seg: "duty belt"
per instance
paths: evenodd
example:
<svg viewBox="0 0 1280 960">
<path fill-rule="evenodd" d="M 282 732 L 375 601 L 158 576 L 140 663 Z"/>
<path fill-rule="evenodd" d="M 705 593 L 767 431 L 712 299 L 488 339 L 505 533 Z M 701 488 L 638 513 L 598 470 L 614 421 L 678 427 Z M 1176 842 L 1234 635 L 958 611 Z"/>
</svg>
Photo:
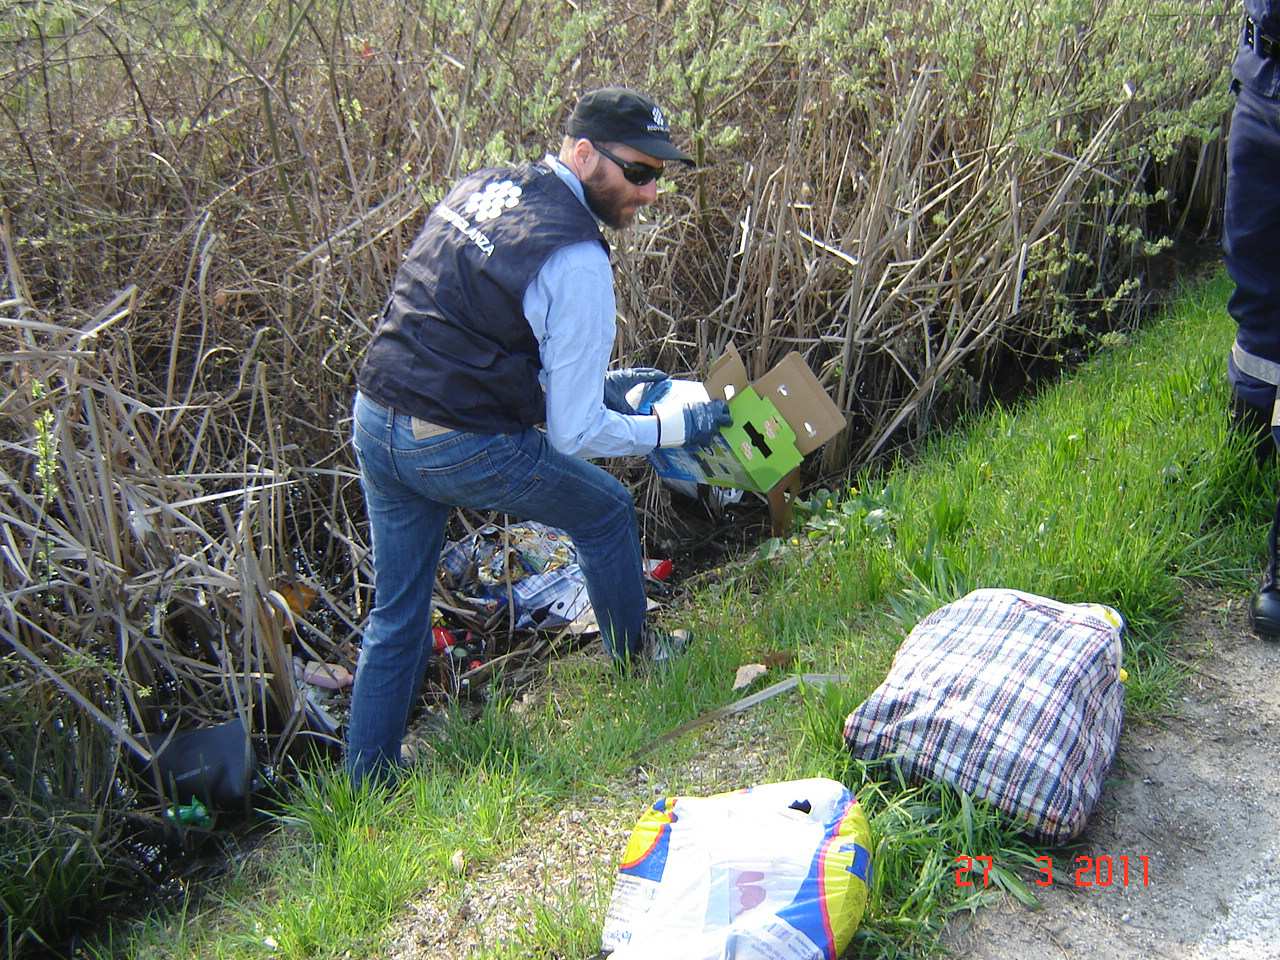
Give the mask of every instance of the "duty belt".
<svg viewBox="0 0 1280 960">
<path fill-rule="evenodd" d="M 1257 23 L 1250 17 L 1246 16 L 1245 21 L 1243 40 L 1244 44 L 1254 50 L 1259 56 L 1269 59 L 1280 58 L 1280 41 L 1262 32 Z"/>
</svg>

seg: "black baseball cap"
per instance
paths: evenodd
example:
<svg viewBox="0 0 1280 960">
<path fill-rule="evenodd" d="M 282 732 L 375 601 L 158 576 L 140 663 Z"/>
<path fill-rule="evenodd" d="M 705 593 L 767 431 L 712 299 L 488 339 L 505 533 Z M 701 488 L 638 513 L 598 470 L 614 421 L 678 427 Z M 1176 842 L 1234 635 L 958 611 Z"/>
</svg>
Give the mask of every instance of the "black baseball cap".
<svg viewBox="0 0 1280 960">
<path fill-rule="evenodd" d="M 624 144 L 658 159 L 678 161 L 693 166 L 695 161 L 671 142 L 668 122 L 664 113 L 656 103 L 643 95 L 623 87 L 607 87 L 587 92 L 579 101 L 567 121 L 566 132 L 570 137 Z"/>
</svg>

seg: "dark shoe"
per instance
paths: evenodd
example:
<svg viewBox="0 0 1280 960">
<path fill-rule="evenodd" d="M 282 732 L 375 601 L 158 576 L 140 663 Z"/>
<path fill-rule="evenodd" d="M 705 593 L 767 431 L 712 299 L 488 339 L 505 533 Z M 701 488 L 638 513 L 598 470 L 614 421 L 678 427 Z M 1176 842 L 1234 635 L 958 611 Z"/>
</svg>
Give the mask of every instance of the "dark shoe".
<svg viewBox="0 0 1280 960">
<path fill-rule="evenodd" d="M 1260 464 L 1264 464 L 1275 454 L 1276 445 L 1272 437 L 1271 412 L 1244 402 L 1234 390 L 1231 394 L 1230 419 L 1230 429 L 1235 433 L 1242 435 L 1249 441 L 1254 457 Z"/>
<path fill-rule="evenodd" d="M 646 625 L 643 645 L 637 658 L 639 662 L 650 664 L 660 669 L 666 668 L 676 659 L 685 653 L 691 644 L 692 639 L 689 631 L 681 629 L 670 631 L 666 631 Z"/>
<path fill-rule="evenodd" d="M 1255 595 L 1250 606 L 1250 620 L 1254 632 L 1264 639 L 1273 640 L 1280 640 L 1280 588 L 1274 583 L 1266 583 Z"/>
<path fill-rule="evenodd" d="M 1265 639 L 1280 639 L 1280 499 L 1278 499 L 1267 541 L 1267 563 L 1261 585 L 1250 606 L 1250 621 L 1255 632 Z"/>
<path fill-rule="evenodd" d="M 676 630 L 669 631 L 645 624 L 638 651 L 611 658 L 612 665 L 620 674 L 625 675 L 635 670 L 642 672 L 662 671 L 670 667 L 672 663 L 686 652 L 691 643 L 690 631 Z"/>
</svg>

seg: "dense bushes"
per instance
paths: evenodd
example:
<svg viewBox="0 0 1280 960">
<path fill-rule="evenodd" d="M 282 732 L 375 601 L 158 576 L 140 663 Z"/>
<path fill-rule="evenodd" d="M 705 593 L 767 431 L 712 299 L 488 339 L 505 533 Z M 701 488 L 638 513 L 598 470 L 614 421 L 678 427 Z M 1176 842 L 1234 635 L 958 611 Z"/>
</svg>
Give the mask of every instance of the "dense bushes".
<svg viewBox="0 0 1280 960">
<path fill-rule="evenodd" d="M 983 398 L 993 371 L 1011 355 L 1053 356 L 1067 342 L 1132 318 L 1146 294 L 1145 267 L 1179 227 L 1211 231 L 1217 215 L 1226 69 L 1238 10 L 1213 0 L 1174 0 L 1138 8 L 1109 0 L 936 0 L 925 2 L 559 4 L 536 0 L 178 4 L 157 0 L 94 8 L 60 0 L 9 4 L 0 12 L 4 282 L 0 338 L 13 365 L 2 404 L 4 659 L 0 661 L 0 809 L 6 851 L 44 836 L 57 852 L 2 880 L 10 943 L 54 935 L 104 888 L 77 883 L 83 850 L 119 871 L 122 806 L 149 802 L 118 775 L 123 757 L 147 754 L 139 734 L 243 714 L 261 734 L 265 761 L 278 763 L 305 717 L 288 672 L 291 652 L 349 655 L 368 596 L 367 549 L 343 423 L 355 370 L 396 264 L 429 206 L 453 173 L 545 151 L 577 93 L 604 82 L 628 83 L 657 95 L 700 160 L 635 231 L 616 237 L 622 357 L 679 371 L 700 370 L 731 339 L 759 372 L 791 348 L 803 351 L 850 419 L 823 466 L 836 470 Z M 36 909 L 30 889 L 61 890 L 66 909 Z M 32 729 L 55 730 L 71 748 L 52 758 Z M 311 609 L 296 601 L 298 579 L 320 593 Z"/>
</svg>

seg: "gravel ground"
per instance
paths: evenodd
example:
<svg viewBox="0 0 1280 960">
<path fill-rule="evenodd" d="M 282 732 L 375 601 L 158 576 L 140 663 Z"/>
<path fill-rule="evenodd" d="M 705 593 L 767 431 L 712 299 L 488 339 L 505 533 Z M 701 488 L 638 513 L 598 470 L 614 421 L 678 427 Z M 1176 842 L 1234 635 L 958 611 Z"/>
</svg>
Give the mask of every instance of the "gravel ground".
<svg viewBox="0 0 1280 960">
<path fill-rule="evenodd" d="M 1088 831 L 1075 846 L 1054 852 L 1054 884 L 1037 890 L 1042 908 L 1029 911 L 1011 900 L 950 922 L 944 944 L 955 955 L 986 960 L 1022 960 L 1027 957 L 1280 960 L 1280 740 L 1280 644 L 1262 643 L 1247 632 L 1242 597 L 1200 592 L 1189 597 L 1190 614 L 1180 631 L 1179 655 L 1190 664 L 1189 680 L 1173 716 L 1158 725 L 1130 725 L 1123 733 L 1118 760 Z M 554 904 L 568 889 L 606 906 L 615 866 L 634 821 L 653 798 L 670 792 L 705 793 L 772 779 L 765 725 L 750 712 L 701 731 L 699 757 L 683 769 L 661 773 L 644 766 L 578 808 L 553 814 L 529 833 L 540 838 L 488 869 L 466 875 L 461 900 L 432 890 L 406 908 L 385 958 L 466 958 L 530 923 L 535 903 Z M 1118 872 L 1121 855 L 1130 859 L 1129 884 L 1076 886 L 1074 871 L 1077 856 L 1110 857 Z M 1141 883 L 1139 858 L 1148 858 L 1148 882 Z"/>
</svg>

